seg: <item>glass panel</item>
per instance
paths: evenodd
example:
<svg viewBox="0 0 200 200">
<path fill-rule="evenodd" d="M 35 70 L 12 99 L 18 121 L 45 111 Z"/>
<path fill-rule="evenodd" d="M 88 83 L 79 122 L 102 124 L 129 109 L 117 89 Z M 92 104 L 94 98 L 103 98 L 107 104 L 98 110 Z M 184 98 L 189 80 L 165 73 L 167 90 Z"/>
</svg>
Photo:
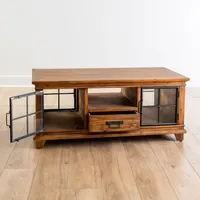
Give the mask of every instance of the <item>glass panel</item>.
<svg viewBox="0 0 200 200">
<path fill-rule="evenodd" d="M 37 92 L 37 94 L 33 93 L 30 93 L 13 97 L 10 98 L 10 104 L 11 120 L 10 124 L 11 128 L 10 130 L 11 142 L 16 141 L 26 137 L 31 136 L 28 134 L 35 134 L 43 128 L 42 125 L 43 118 L 42 114 L 43 108 L 42 100 L 43 94 L 42 92 Z M 36 101 L 35 97 L 41 99 L 41 107 L 37 112 L 40 112 L 36 114 L 36 110 L 32 103 L 33 102 L 32 100 Z M 37 115 L 39 123 L 39 126 L 36 127 L 36 123 L 35 116 Z M 24 104 L 25 105 L 20 104 L 20 106 L 18 106 L 18 100 L 21 100 Z"/>
<path fill-rule="evenodd" d="M 173 89 L 160 89 L 160 105 L 175 105 L 176 103 L 176 88 L 171 88 Z"/>
<path fill-rule="evenodd" d="M 144 89 L 143 92 L 143 106 L 153 106 L 158 105 L 158 89 Z"/>
<path fill-rule="evenodd" d="M 60 109 L 73 109 L 74 107 L 74 95 L 72 94 L 60 94 Z"/>
<path fill-rule="evenodd" d="M 158 123 L 158 109 L 160 108 L 154 107 L 143 107 L 142 110 L 142 124 L 154 124 Z"/>
<path fill-rule="evenodd" d="M 39 130 L 42 129 L 42 121 L 41 114 L 37 114 L 39 117 L 36 121 L 36 114 L 35 114 L 28 116 L 28 132 L 29 134 Z"/>
<path fill-rule="evenodd" d="M 176 107 L 160 107 L 159 118 L 160 123 L 176 123 Z"/>
<path fill-rule="evenodd" d="M 22 118 L 21 118 L 13 121 L 13 127 L 12 125 L 13 133 L 13 138 L 16 138 L 24 136 L 24 133 L 26 133 L 27 126 L 26 121 L 26 117 Z"/>
<path fill-rule="evenodd" d="M 21 116 L 26 115 L 26 98 L 17 98 L 12 100 L 13 108 L 13 118 L 16 118 Z"/>
<path fill-rule="evenodd" d="M 44 109 L 58 109 L 58 94 L 54 94 L 56 95 L 44 95 Z"/>
</svg>

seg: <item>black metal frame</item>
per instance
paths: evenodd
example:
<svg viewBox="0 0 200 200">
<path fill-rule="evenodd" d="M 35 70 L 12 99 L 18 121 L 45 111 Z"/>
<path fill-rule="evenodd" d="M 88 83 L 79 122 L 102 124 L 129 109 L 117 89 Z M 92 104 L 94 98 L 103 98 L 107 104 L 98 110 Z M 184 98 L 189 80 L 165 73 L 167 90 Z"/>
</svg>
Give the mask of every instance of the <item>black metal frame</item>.
<svg viewBox="0 0 200 200">
<path fill-rule="evenodd" d="M 78 106 L 77 101 L 78 95 L 78 91 L 77 89 L 73 89 L 73 92 L 65 93 L 67 92 L 60 92 L 60 90 L 59 88 L 57 93 L 44 93 L 44 91 L 38 91 L 20 95 L 14 96 L 9 98 L 9 102 L 10 108 L 9 113 L 6 113 L 6 124 L 10 129 L 10 142 L 15 142 L 33 135 L 43 132 L 44 128 L 44 112 L 61 111 L 70 111 L 68 112 L 78 111 Z M 21 99 L 19 98 L 26 98 L 26 114 L 18 117 L 13 118 L 13 100 L 17 99 Z M 26 118 L 26 134 L 25 134 L 22 136 L 14 138 L 13 132 L 14 134 L 13 125 L 13 121 L 20 119 L 22 118 Z M 41 95 L 41 109 L 42 110 L 30 113 L 29 112 L 28 108 L 28 104 L 29 102 L 28 97 L 33 95 Z M 69 94 L 73 94 L 74 96 L 74 108 L 65 109 L 61 109 L 60 106 L 60 95 L 64 95 Z M 41 113 L 41 128 L 38 130 L 37 130 L 34 132 L 29 133 L 29 116 L 39 114 Z M 44 96 L 46 95 L 58 95 L 58 108 L 56 109 L 44 109 Z M 10 120 L 10 124 L 8 124 L 8 115 L 10 115 L 9 122 Z"/>
<path fill-rule="evenodd" d="M 6 124 L 10 129 L 10 142 L 15 142 L 33 135 L 35 135 L 39 133 L 43 132 L 44 128 L 44 100 L 43 91 L 37 91 L 35 92 L 29 93 L 21 95 L 15 96 L 9 98 L 10 109 L 9 113 L 6 113 Z M 17 117 L 13 118 L 13 100 L 17 99 L 21 99 L 19 98 L 26 98 L 26 115 L 24 115 Z M 22 136 L 15 138 L 14 139 L 13 132 L 13 121 L 20 119 L 22 118 L 26 118 L 26 134 L 25 134 Z M 28 107 L 28 97 L 34 95 L 41 95 L 41 101 L 42 101 L 41 105 L 41 109 L 42 110 L 30 113 L 29 114 Z M 38 130 L 37 130 L 34 132 L 29 133 L 29 127 L 28 118 L 29 116 L 38 114 L 41 113 L 41 128 Z M 10 124 L 8 124 L 8 115 L 10 115 Z"/>
<path fill-rule="evenodd" d="M 178 110 L 179 106 L 179 87 L 175 86 L 159 86 L 155 87 L 145 87 L 141 88 L 141 96 L 140 107 L 139 111 L 140 109 L 141 118 L 140 122 L 140 126 L 156 126 L 173 125 L 177 125 L 178 123 L 179 115 L 179 111 L 178 113 L 179 109 Z M 175 116 L 175 123 L 171 122 L 173 123 L 160 123 L 159 120 L 159 111 L 158 114 L 158 123 L 142 123 L 142 113 L 143 107 L 152 107 L 156 108 L 165 107 L 176 107 Z M 176 104 L 168 105 L 160 105 L 160 89 L 176 89 Z M 158 105 L 150 106 L 143 106 L 143 90 L 145 89 L 158 89 Z"/>
<path fill-rule="evenodd" d="M 69 93 L 64 92 L 60 92 L 60 89 L 58 89 L 58 92 L 52 93 L 44 93 L 44 97 L 47 95 L 57 95 L 58 97 L 58 108 L 56 109 L 44 109 L 44 112 L 60 111 L 67 111 L 71 112 L 78 111 L 77 98 L 78 94 L 77 96 L 77 89 L 73 89 L 73 92 L 67 92 Z M 60 95 L 67 95 L 69 94 L 73 94 L 74 96 L 74 108 L 60 108 Z M 45 97 L 44 100 L 45 102 Z"/>
</svg>

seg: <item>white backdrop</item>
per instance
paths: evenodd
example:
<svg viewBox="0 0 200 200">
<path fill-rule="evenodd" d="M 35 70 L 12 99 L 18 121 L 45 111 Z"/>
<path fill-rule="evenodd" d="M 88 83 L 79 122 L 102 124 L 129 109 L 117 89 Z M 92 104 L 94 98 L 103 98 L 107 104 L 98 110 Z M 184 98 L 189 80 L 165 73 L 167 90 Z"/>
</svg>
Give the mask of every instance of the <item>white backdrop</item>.
<svg viewBox="0 0 200 200">
<path fill-rule="evenodd" d="M 200 64 L 200 0 L 16 0 L 0 0 L 0 84 L 26 84 L 31 78 L 31 69 L 33 68 L 98 67 L 112 67 L 135 66 L 139 67 L 158 66 L 165 66 L 190 77 L 192 81 L 187 85 L 194 86 L 200 86 L 199 74 L 196 72 Z"/>
</svg>

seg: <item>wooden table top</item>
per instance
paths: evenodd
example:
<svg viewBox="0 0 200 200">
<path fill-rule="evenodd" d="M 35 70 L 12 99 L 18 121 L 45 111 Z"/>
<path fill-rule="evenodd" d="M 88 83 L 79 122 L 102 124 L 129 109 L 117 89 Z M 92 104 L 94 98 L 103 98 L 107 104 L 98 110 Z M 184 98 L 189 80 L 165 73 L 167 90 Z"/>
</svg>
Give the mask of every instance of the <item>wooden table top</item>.
<svg viewBox="0 0 200 200">
<path fill-rule="evenodd" d="M 51 87 L 56 87 L 59 85 L 64 87 L 65 86 L 69 87 L 72 86 L 81 86 L 81 84 L 86 87 L 93 87 L 95 83 L 101 85 L 112 84 L 119 85 L 135 83 L 148 83 L 152 82 L 156 83 L 175 82 L 185 82 L 189 80 L 189 78 L 173 71 L 163 67 L 158 67 L 154 68 L 149 68 L 93 68 L 71 69 L 32 69 L 32 82 L 34 85 L 38 85 L 38 87 L 43 85 Z"/>
</svg>

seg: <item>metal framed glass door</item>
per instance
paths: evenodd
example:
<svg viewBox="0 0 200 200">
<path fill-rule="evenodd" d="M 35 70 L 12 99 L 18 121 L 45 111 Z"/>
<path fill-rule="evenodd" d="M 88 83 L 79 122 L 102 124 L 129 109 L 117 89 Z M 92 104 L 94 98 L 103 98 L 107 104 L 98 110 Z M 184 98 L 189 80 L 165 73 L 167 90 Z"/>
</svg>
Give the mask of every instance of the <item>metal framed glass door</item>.
<svg viewBox="0 0 200 200">
<path fill-rule="evenodd" d="M 42 132 L 44 128 L 44 106 L 43 99 L 44 101 L 43 91 L 36 91 L 38 92 L 34 92 L 16 96 L 10 97 L 9 100 L 10 111 L 6 115 L 6 125 L 9 126 L 10 130 L 10 142 L 13 142 L 18 141 L 24 138 L 31 137 L 29 136 L 35 135 Z M 36 108 L 35 103 L 36 97 L 41 99 L 41 108 L 39 108 L 36 112 Z M 8 118 L 9 115 L 9 119 Z M 9 120 L 9 124 L 8 123 Z"/>
<path fill-rule="evenodd" d="M 174 125 L 178 123 L 178 108 L 179 88 L 177 87 L 155 87 L 153 88 L 142 88 L 141 95 L 141 125 L 145 126 L 158 125 Z"/>
</svg>

